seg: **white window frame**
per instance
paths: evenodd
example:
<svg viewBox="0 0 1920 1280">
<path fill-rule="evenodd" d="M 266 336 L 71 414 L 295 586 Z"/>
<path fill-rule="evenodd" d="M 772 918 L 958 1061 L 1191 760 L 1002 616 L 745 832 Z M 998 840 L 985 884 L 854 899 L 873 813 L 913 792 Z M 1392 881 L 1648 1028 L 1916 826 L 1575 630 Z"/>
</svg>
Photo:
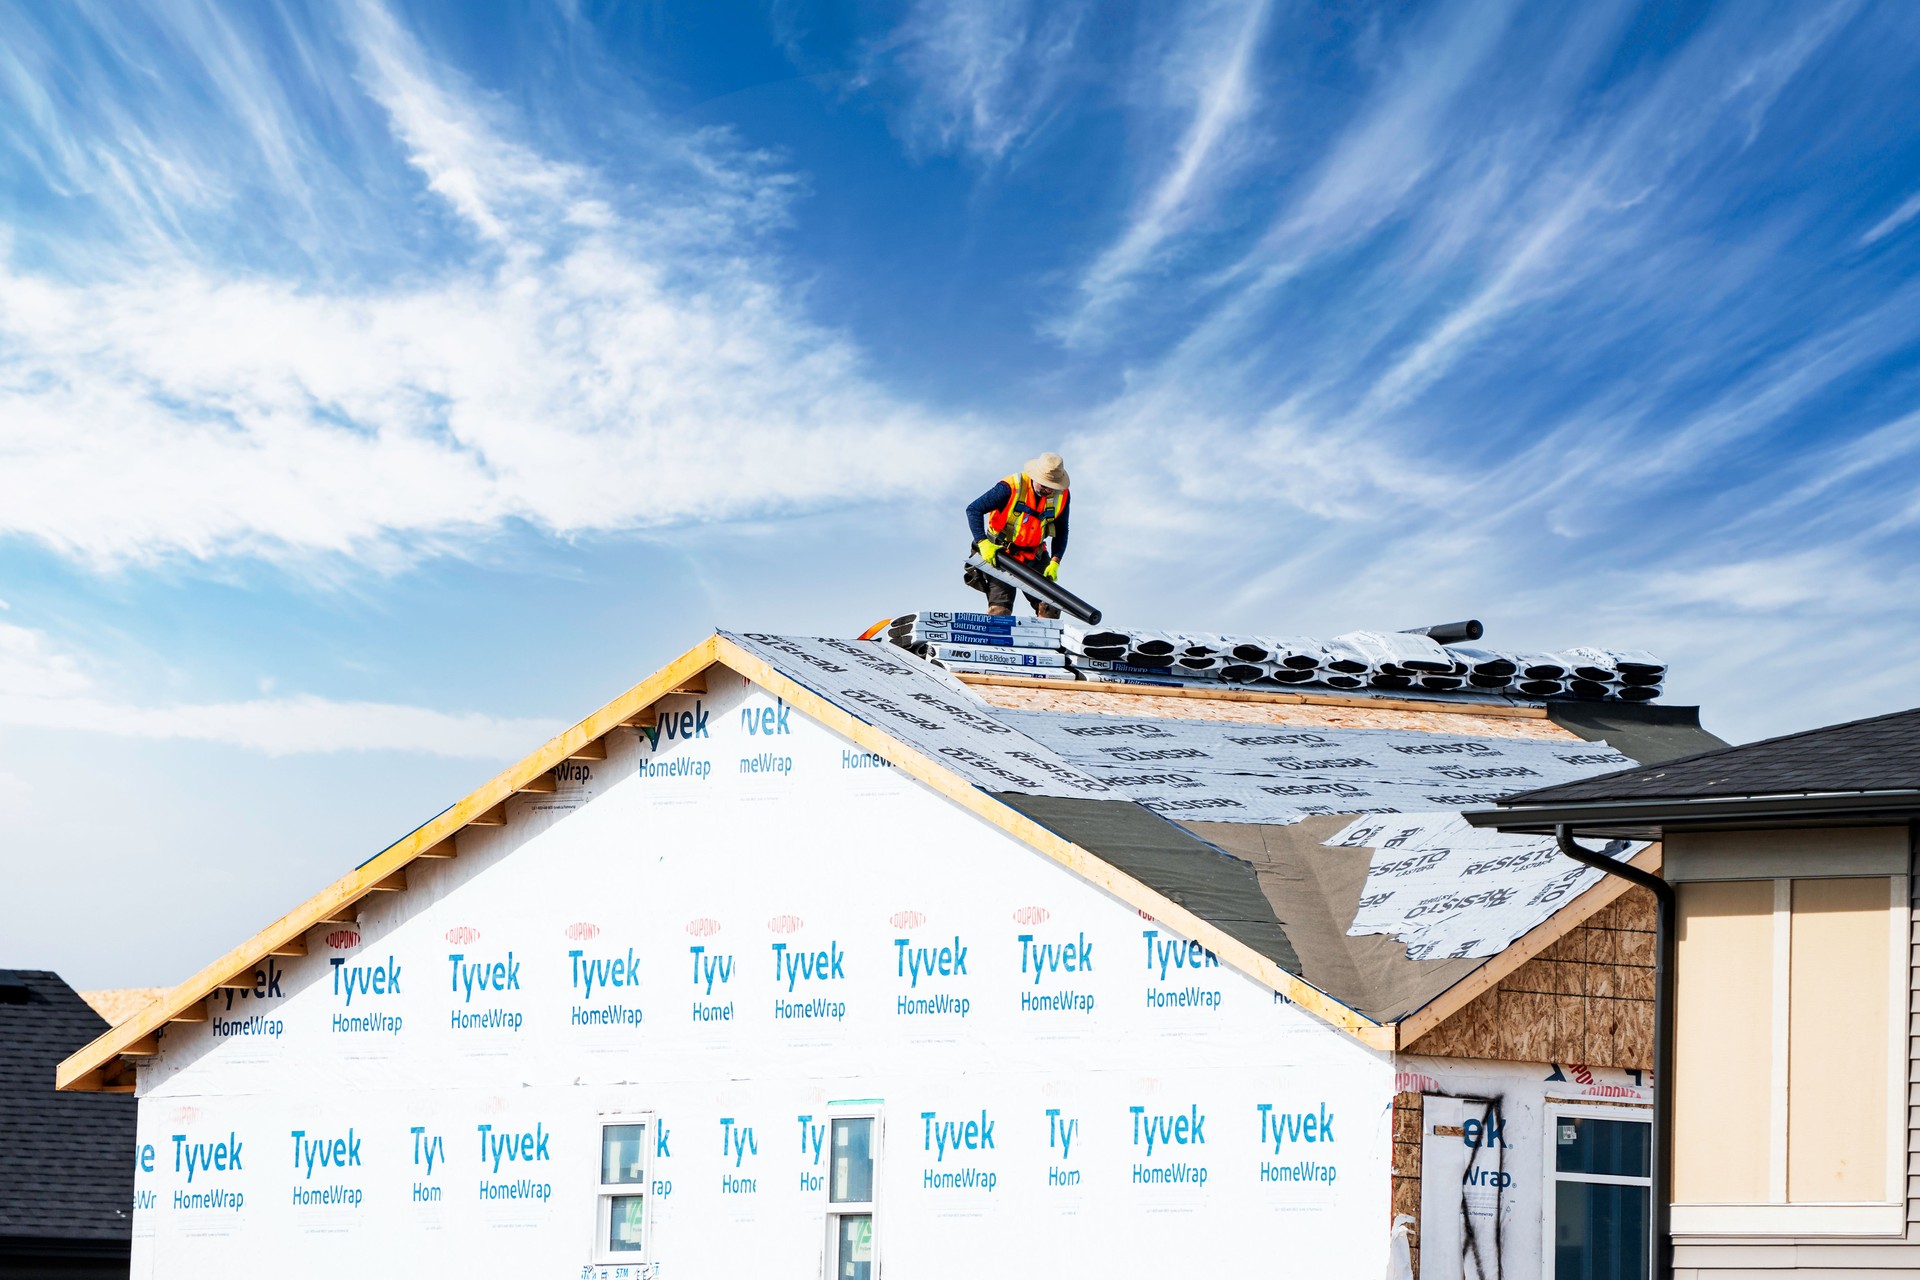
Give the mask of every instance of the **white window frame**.
<svg viewBox="0 0 1920 1280">
<path fill-rule="evenodd" d="M 654 1153 L 656 1137 L 656 1118 L 653 1112 L 623 1112 L 602 1113 L 597 1116 L 592 1147 L 595 1161 L 593 1262 L 597 1265 L 617 1265 L 623 1263 L 644 1263 L 652 1260 L 655 1199 L 653 1192 Z M 644 1125 L 642 1148 L 642 1177 L 639 1183 L 607 1183 L 602 1181 L 605 1170 L 605 1128 L 623 1125 Z M 643 1197 L 642 1248 L 639 1252 L 610 1249 L 611 1204 L 614 1198 L 639 1194 Z"/>
<path fill-rule="evenodd" d="M 877 1103 L 829 1104 L 825 1138 L 829 1162 L 823 1180 L 822 1194 L 825 1207 L 825 1242 L 822 1256 L 824 1280 L 836 1280 L 838 1273 L 839 1219 L 844 1216 L 867 1216 L 873 1221 L 873 1253 L 870 1270 L 873 1280 L 878 1280 L 882 1273 L 881 1201 L 884 1124 L 884 1109 Z M 832 1135 L 834 1122 L 864 1118 L 873 1120 L 870 1148 L 873 1166 L 871 1199 L 863 1202 L 836 1202 L 832 1200 Z"/>
<path fill-rule="evenodd" d="M 1650 1107 L 1569 1103 L 1549 1099 L 1547 1104 L 1542 1165 L 1544 1178 L 1542 1256 L 1542 1277 L 1554 1276 L 1557 1233 L 1557 1184 L 1561 1181 L 1646 1187 L 1651 1212 L 1652 1111 Z M 1569 1173 L 1564 1175 L 1557 1169 L 1558 1123 L 1562 1116 L 1593 1118 L 1641 1123 L 1647 1126 L 1650 1152 L 1649 1177 Z M 1649 1212 L 1649 1229 L 1651 1233 L 1653 1215 Z M 1651 1239 L 1648 1258 L 1653 1256 Z"/>
<path fill-rule="evenodd" d="M 1792 887 L 1794 880 L 1827 880 L 1813 863 L 1802 876 L 1757 878 L 1771 880 L 1774 888 L 1772 919 L 1772 1019 L 1768 1201 L 1754 1204 L 1673 1204 L 1670 1225 L 1675 1236 L 1739 1236 L 1784 1237 L 1833 1235 L 1903 1237 L 1907 1231 L 1908 1096 L 1912 913 L 1910 876 L 1902 874 L 1857 877 L 1890 880 L 1889 927 L 1889 1034 L 1887 1074 L 1887 1164 L 1883 1202 L 1787 1202 L 1787 1150 Z"/>
</svg>

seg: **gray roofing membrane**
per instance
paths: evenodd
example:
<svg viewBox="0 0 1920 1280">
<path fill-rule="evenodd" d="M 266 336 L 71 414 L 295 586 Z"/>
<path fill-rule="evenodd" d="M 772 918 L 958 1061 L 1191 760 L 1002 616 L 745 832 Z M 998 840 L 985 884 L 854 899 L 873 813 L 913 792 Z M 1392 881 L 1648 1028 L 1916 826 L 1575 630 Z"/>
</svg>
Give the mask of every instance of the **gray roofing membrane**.
<svg viewBox="0 0 1920 1280">
<path fill-rule="evenodd" d="M 1604 741 L 1546 740 L 1407 730 L 1284 726 L 1007 709 L 993 706 L 948 674 L 885 643 L 755 634 L 729 637 L 852 716 L 902 739 L 996 798 L 1171 899 L 1362 1014 L 1388 1021 L 1418 1008 L 1603 878 L 1561 857 L 1550 839 L 1471 830 L 1458 815 L 1518 790 L 1570 782 L 1634 763 Z M 1619 842 L 1617 857 L 1645 847 Z"/>
</svg>

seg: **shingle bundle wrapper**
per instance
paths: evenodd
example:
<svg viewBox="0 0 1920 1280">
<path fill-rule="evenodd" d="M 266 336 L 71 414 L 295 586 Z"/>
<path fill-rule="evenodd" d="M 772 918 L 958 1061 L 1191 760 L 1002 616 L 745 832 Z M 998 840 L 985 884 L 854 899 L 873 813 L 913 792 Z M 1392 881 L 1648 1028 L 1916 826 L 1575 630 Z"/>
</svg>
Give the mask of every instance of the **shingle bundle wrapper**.
<svg viewBox="0 0 1920 1280">
<path fill-rule="evenodd" d="M 925 610 L 895 618 L 887 629 L 890 641 L 948 670 L 986 674 L 1014 674 L 1072 680 L 1061 645 L 1062 624 L 1055 620 L 975 613 Z"/>
<path fill-rule="evenodd" d="M 1069 623 L 1060 629 L 1057 642 L 1067 669 L 1087 678 L 1147 683 L 1293 687 L 1312 685 L 1347 691 L 1451 693 L 1645 702 L 1660 696 L 1667 665 L 1647 652 L 1576 647 L 1563 652 L 1507 651 L 1464 645 L 1443 645 L 1424 633 L 1353 631 L 1323 641 L 1305 637 L 1174 632 Z M 984 619 L 984 615 L 922 615 L 896 621 L 896 628 L 912 619 L 919 642 L 939 641 L 1012 646 L 1046 638 L 1012 630 L 978 639 L 979 623 L 956 624 L 954 618 Z M 941 627 L 953 631 L 953 636 L 935 634 Z M 1033 626 L 1023 618 L 1016 627 Z"/>
</svg>

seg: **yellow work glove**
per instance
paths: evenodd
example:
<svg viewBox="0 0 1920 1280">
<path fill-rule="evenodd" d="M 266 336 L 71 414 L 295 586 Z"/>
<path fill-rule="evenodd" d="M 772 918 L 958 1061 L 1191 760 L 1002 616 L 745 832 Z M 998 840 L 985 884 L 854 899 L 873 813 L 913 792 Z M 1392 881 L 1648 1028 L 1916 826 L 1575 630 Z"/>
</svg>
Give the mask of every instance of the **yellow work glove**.
<svg viewBox="0 0 1920 1280">
<path fill-rule="evenodd" d="M 1046 578 L 1051 581 L 1057 582 L 1060 567 L 1060 563 L 1058 559 L 1052 559 L 1043 571 Z"/>
<path fill-rule="evenodd" d="M 996 555 L 999 548 L 995 542 L 989 539 L 982 539 L 976 545 L 976 549 L 981 559 L 986 563 L 990 565 L 994 564 Z"/>
</svg>

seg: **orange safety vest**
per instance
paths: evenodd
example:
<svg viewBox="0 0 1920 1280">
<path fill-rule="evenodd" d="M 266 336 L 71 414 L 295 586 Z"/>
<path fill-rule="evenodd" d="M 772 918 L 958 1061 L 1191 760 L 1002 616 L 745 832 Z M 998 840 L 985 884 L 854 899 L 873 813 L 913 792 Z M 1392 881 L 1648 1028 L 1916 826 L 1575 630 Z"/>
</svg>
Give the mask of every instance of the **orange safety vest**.
<svg viewBox="0 0 1920 1280">
<path fill-rule="evenodd" d="M 1054 523 L 1067 508 L 1069 492 L 1064 490 L 1041 502 L 1029 477 L 1024 472 L 1003 478 L 1011 491 L 1008 501 L 1001 509 L 986 515 L 985 526 L 990 536 L 1002 546 L 1014 550 L 1018 559 L 1029 559 L 1045 539 L 1052 537 Z"/>
</svg>

